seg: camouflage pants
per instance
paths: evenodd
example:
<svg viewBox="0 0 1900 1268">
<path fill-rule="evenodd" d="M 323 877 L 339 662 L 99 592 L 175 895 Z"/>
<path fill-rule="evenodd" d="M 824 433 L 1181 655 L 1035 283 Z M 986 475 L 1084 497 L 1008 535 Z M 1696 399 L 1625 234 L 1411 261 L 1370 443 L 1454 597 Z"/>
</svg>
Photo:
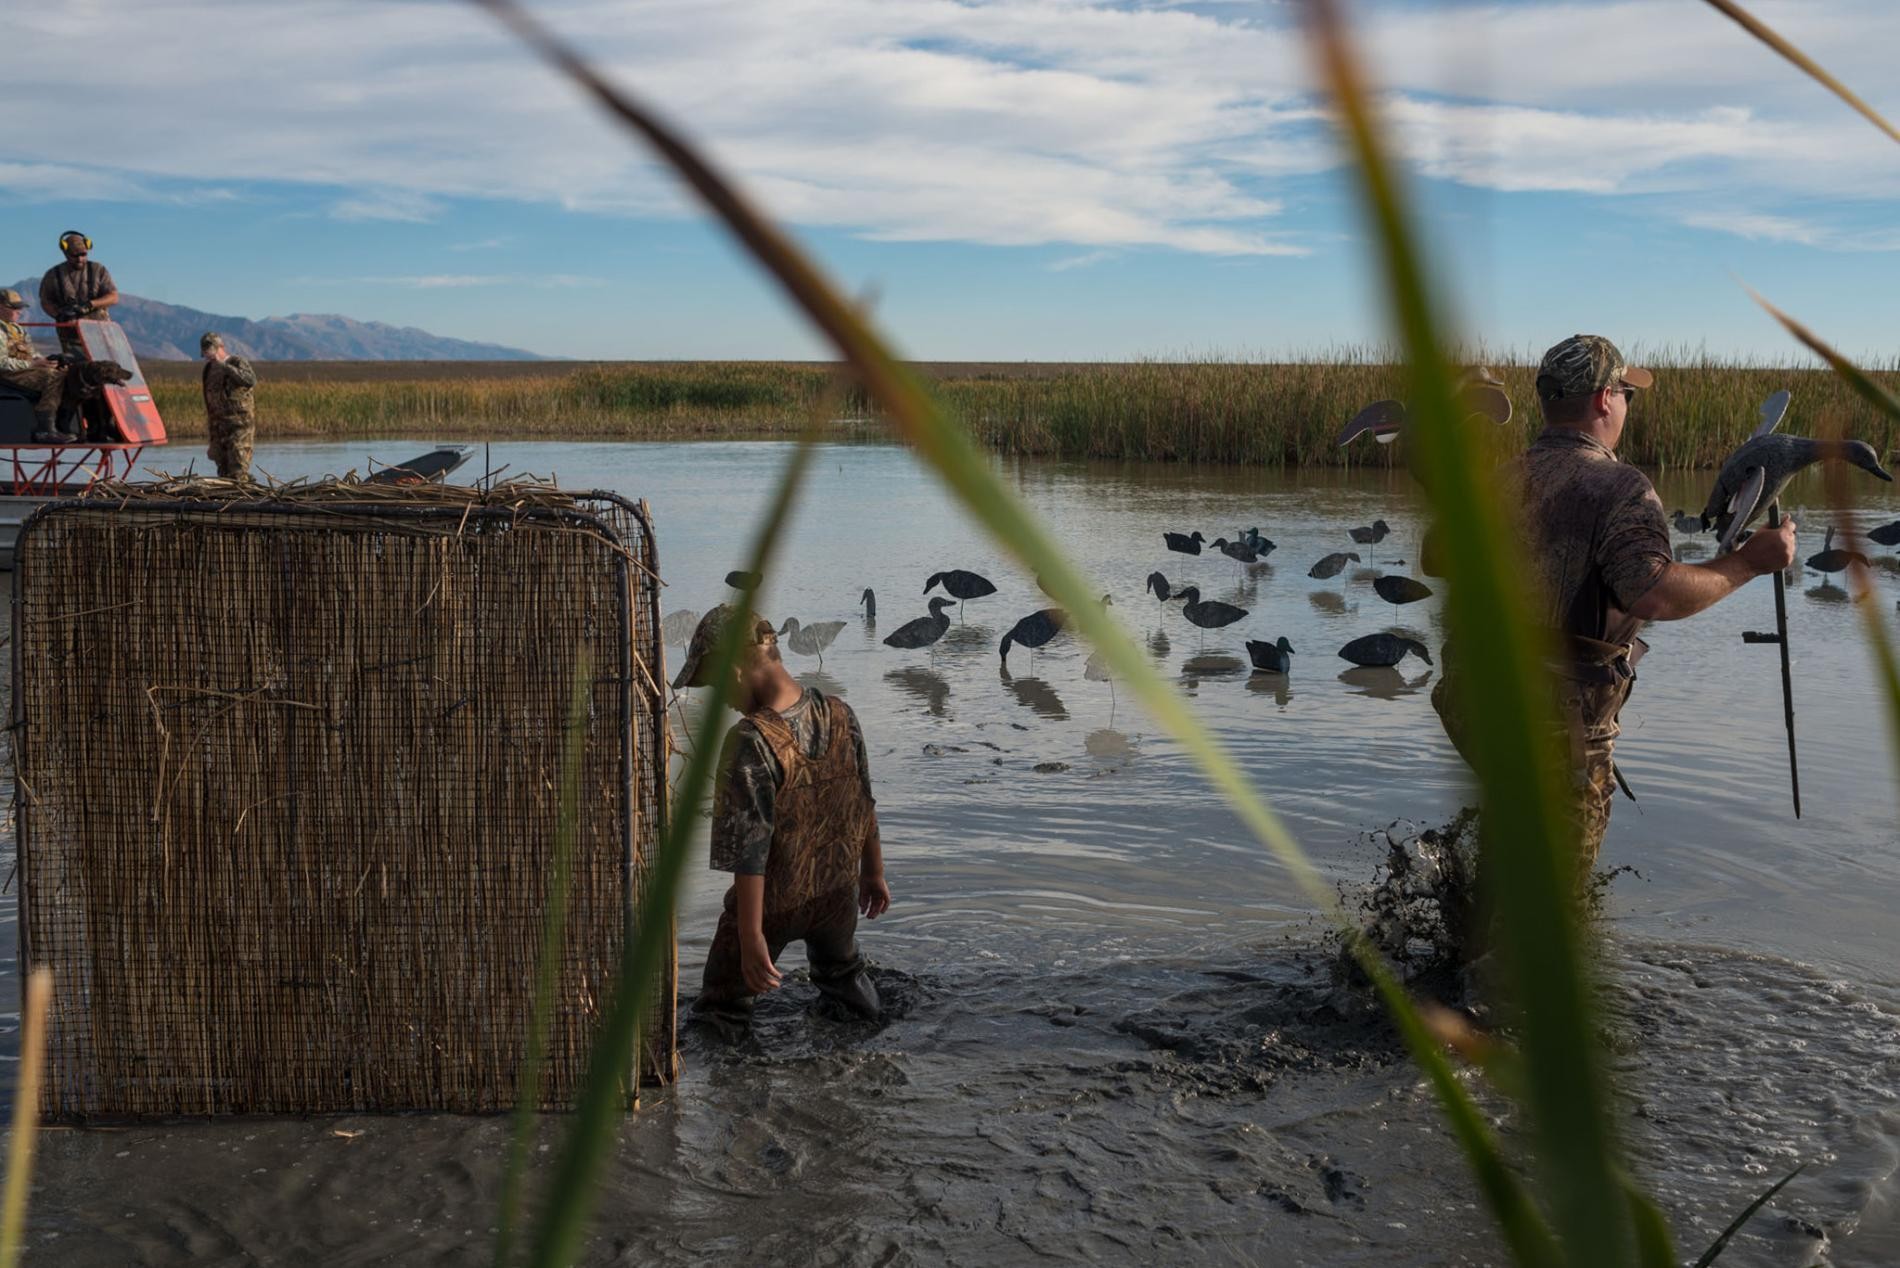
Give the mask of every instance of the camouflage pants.
<svg viewBox="0 0 1900 1268">
<path fill-rule="evenodd" d="M 792 941 L 804 941 L 813 982 L 824 995 L 860 1014 L 877 1009 L 877 994 L 864 974 L 864 960 L 856 945 L 857 891 L 855 886 L 825 895 L 782 913 L 766 912 L 762 930 L 773 962 Z M 701 993 L 693 1010 L 719 1020 L 742 1023 L 749 1020 L 756 1000 L 743 978 L 736 889 L 729 887 L 705 967 Z"/>
<path fill-rule="evenodd" d="M 1566 807 L 1579 845 L 1579 880 L 1586 880 L 1597 859 L 1610 820 L 1612 802 L 1617 790 L 1613 757 L 1614 742 L 1620 733 L 1619 714 L 1633 687 L 1633 678 L 1609 683 L 1582 683 L 1558 679 L 1557 715 L 1567 723 L 1572 793 Z M 1456 676 L 1447 672 L 1434 686 L 1431 699 L 1447 734 L 1468 765 L 1473 762 L 1457 700 Z"/>
<path fill-rule="evenodd" d="M 252 419 L 213 419 L 208 422 L 209 439 L 208 456 L 216 465 L 219 476 L 229 479 L 248 479 L 256 425 Z"/>
<path fill-rule="evenodd" d="M 33 409 L 41 431 L 54 431 L 60 405 L 66 386 L 66 370 L 60 367 L 47 366 L 0 372 L 0 382 L 38 395 Z"/>
</svg>

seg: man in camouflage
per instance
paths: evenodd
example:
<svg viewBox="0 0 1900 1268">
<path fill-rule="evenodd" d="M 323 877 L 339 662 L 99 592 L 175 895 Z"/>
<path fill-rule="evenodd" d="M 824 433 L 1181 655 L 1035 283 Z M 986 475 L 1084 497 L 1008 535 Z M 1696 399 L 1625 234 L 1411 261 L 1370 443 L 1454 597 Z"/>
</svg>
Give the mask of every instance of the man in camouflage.
<svg viewBox="0 0 1900 1268">
<path fill-rule="evenodd" d="M 748 1025 L 756 998 L 782 982 L 775 960 L 789 942 L 804 941 L 812 979 L 828 1005 L 863 1018 L 875 1017 L 881 1005 L 854 938 L 858 915 L 875 920 L 890 904 L 864 742 L 855 714 L 844 701 L 800 685 L 784 668 L 771 624 L 747 611 L 745 641 L 734 675 L 729 705 L 744 716 L 725 735 L 715 793 L 710 845 L 712 869 L 734 874 L 708 956 L 694 1012 L 730 1036 Z M 705 672 L 727 623 L 740 609 L 723 604 L 701 619 L 674 687 L 706 685 Z"/>
<path fill-rule="evenodd" d="M 119 302 L 120 297 L 109 271 L 102 265 L 90 260 L 91 239 L 78 230 L 68 230 L 60 235 L 59 246 L 65 260 L 44 273 L 38 290 L 41 310 L 56 323 L 68 323 L 80 320 L 110 320 L 109 309 Z M 76 334 L 68 325 L 59 331 L 62 349 L 75 359 L 85 359 L 86 353 Z"/>
<path fill-rule="evenodd" d="M 209 440 L 208 454 L 222 478 L 247 480 L 255 433 L 253 392 L 257 381 L 255 370 L 245 358 L 230 355 L 220 334 L 208 332 L 201 337 L 201 352 L 205 359 L 201 374 Z"/>
<path fill-rule="evenodd" d="M 61 431 L 58 426 L 59 411 L 66 389 L 68 369 L 38 355 L 27 332 L 18 324 L 25 308 L 25 299 L 14 289 L 0 289 L 0 382 L 35 395 L 34 410 L 37 428 L 32 439 L 37 443 L 70 443 L 77 438 Z"/>
<path fill-rule="evenodd" d="M 1559 716 L 1568 726 L 1574 787 L 1572 810 L 1581 849 L 1579 873 L 1586 877 L 1601 847 L 1617 785 L 1613 754 L 1621 710 L 1636 682 L 1635 668 L 1647 646 L 1638 636 L 1645 621 L 1685 619 L 1733 593 L 1749 580 L 1786 568 L 1796 555 L 1793 518 L 1755 534 L 1740 550 L 1707 563 L 1688 565 L 1675 562 L 1663 507 L 1647 476 L 1615 455 L 1635 394 L 1654 383 L 1649 371 L 1630 366 L 1609 339 L 1580 333 L 1550 348 L 1540 364 L 1536 387 L 1546 426 L 1510 472 L 1507 481 L 1520 506 L 1542 616 L 1552 630 L 1560 660 L 1552 666 Z M 1459 683 L 1465 670 L 1447 650 L 1445 673 L 1433 689 L 1432 700 L 1459 752 L 1470 760 L 1459 712 Z"/>
</svg>

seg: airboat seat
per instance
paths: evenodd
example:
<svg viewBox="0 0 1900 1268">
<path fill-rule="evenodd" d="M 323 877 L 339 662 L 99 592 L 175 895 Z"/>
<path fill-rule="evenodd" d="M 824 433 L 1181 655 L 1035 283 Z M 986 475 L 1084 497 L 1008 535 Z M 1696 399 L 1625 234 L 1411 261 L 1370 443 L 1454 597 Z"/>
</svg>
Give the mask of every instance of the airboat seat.
<svg viewBox="0 0 1900 1268">
<path fill-rule="evenodd" d="M 39 394 L 13 385 L 0 383 L 0 447 L 33 444 L 33 436 L 39 429 L 34 410 Z"/>
</svg>

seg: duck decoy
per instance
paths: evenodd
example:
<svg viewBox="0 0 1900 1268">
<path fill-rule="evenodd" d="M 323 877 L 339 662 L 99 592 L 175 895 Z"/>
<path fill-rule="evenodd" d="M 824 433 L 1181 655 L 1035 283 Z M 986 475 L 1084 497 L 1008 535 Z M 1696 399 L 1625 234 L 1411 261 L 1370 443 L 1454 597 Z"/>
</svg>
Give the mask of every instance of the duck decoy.
<svg viewBox="0 0 1900 1268">
<path fill-rule="evenodd" d="M 1339 650 L 1338 656 L 1360 667 L 1394 667 L 1408 654 L 1416 655 L 1428 664 L 1434 663 L 1426 646 L 1416 640 L 1389 633 L 1377 633 L 1354 639 Z"/>
<path fill-rule="evenodd" d="M 1830 525 L 1826 530 L 1823 550 L 1807 559 L 1807 565 L 1827 574 L 1842 572 L 1852 563 L 1858 563 L 1865 568 L 1870 565 L 1868 557 L 1860 552 L 1833 548 L 1832 543 L 1836 529 Z"/>
<path fill-rule="evenodd" d="M 959 606 L 965 601 L 997 593 L 997 588 L 990 580 L 976 573 L 959 568 L 933 574 L 927 581 L 923 592 L 927 594 L 933 588 L 940 584 L 949 595 L 959 601 Z"/>
<path fill-rule="evenodd" d="M 1200 555 L 1201 546 L 1205 539 L 1201 532 L 1197 530 L 1190 535 L 1173 532 L 1164 532 L 1164 541 L 1168 550 L 1189 555 Z"/>
<path fill-rule="evenodd" d="M 885 645 L 903 649 L 917 649 L 931 646 L 941 639 L 950 626 L 950 621 L 944 610 L 951 606 L 951 600 L 940 596 L 929 601 L 929 616 L 916 618 L 900 626 L 883 640 Z"/>
<path fill-rule="evenodd" d="M 1371 525 L 1349 529 L 1349 534 L 1353 542 L 1363 545 L 1379 544 L 1390 532 L 1390 526 L 1382 519 L 1375 519 Z"/>
<path fill-rule="evenodd" d="M 1334 552 L 1317 561 L 1309 570 L 1308 576 L 1315 579 L 1329 579 L 1338 576 L 1348 562 L 1356 563 L 1361 562 L 1361 557 L 1355 552 Z"/>
<path fill-rule="evenodd" d="M 1202 601 L 1197 587 L 1188 586 L 1180 594 L 1183 601 L 1183 614 L 1190 623 L 1203 630 L 1221 628 L 1239 621 L 1248 615 L 1247 610 L 1214 600 Z"/>
<path fill-rule="evenodd" d="M 732 588 L 742 590 L 757 590 L 762 584 L 762 577 L 759 573 L 743 570 L 734 570 L 727 573 L 725 577 L 725 584 Z"/>
<path fill-rule="evenodd" d="M 1068 614 L 1060 608 L 1050 608 L 1037 611 L 1019 620 L 1002 638 L 998 653 L 1006 669 L 1010 647 L 1016 645 L 1037 649 L 1045 645 L 1063 631 L 1068 621 Z"/>
<path fill-rule="evenodd" d="M 681 609 L 667 614 L 661 621 L 661 631 L 663 643 L 668 646 L 684 647 L 689 643 L 700 619 L 700 613 L 690 609 Z"/>
<path fill-rule="evenodd" d="M 1754 436 L 1725 461 L 1700 520 L 1717 530 L 1723 552 L 1732 549 L 1740 533 L 1767 511 L 1798 472 L 1823 460 L 1843 461 L 1890 483 L 1893 477 L 1881 466 L 1874 448 L 1860 440 L 1821 440 L 1772 433 Z"/>
<path fill-rule="evenodd" d="M 779 631 L 779 635 L 784 638 L 793 651 L 806 656 L 817 656 L 822 669 L 823 651 L 835 640 L 846 624 L 844 621 L 827 621 L 803 625 L 795 618 L 787 618 Z"/>
<path fill-rule="evenodd" d="M 874 628 L 876 623 L 876 600 L 873 588 L 866 587 L 862 592 L 860 603 L 865 609 L 864 618 L 867 625 Z"/>
<path fill-rule="evenodd" d="M 1277 543 L 1262 535 L 1256 526 L 1236 533 L 1236 539 L 1250 548 L 1259 556 L 1263 558 L 1277 548 Z"/>
<path fill-rule="evenodd" d="M 1419 601 L 1429 597 L 1434 593 L 1430 587 L 1410 577 L 1398 574 L 1387 574 L 1373 580 L 1373 586 L 1379 596 L 1395 606 Z"/>
<path fill-rule="evenodd" d="M 1274 643 L 1257 640 L 1246 641 L 1246 649 L 1255 670 L 1262 673 L 1285 674 L 1289 672 L 1290 656 L 1295 652 L 1286 636 L 1280 636 Z"/>
<path fill-rule="evenodd" d="M 1869 531 L 1867 535 L 1868 540 L 1883 546 L 1895 546 L 1900 545 L 1900 520 L 1877 527 Z"/>
<path fill-rule="evenodd" d="M 1230 541 L 1223 537 L 1213 540 L 1211 546 L 1230 558 L 1242 563 L 1251 563 L 1259 561 L 1257 552 L 1242 541 Z"/>
<path fill-rule="evenodd" d="M 1691 516 L 1681 509 L 1677 509 L 1672 516 L 1672 522 L 1676 531 L 1685 535 L 1694 536 L 1706 531 L 1707 527 L 1699 517 Z"/>
</svg>

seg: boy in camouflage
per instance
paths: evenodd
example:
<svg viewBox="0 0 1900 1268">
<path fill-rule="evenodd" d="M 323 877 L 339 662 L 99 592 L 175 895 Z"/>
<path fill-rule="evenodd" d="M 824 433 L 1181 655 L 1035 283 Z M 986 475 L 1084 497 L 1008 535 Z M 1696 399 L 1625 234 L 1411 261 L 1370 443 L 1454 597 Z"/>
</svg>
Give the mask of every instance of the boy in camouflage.
<svg viewBox="0 0 1900 1268">
<path fill-rule="evenodd" d="M 890 907 L 863 737 L 854 712 L 843 701 L 802 686 L 785 671 L 772 624 L 747 611 L 747 632 L 728 703 L 744 717 L 728 731 L 722 748 L 711 833 L 711 866 L 735 874 L 709 953 L 695 1012 L 729 1032 L 748 1024 L 756 998 L 782 982 L 775 960 L 789 942 L 804 941 L 813 981 L 828 1002 L 862 1018 L 876 1017 L 880 1002 L 855 941 L 857 916 L 874 919 Z M 674 687 L 705 686 L 704 671 L 726 625 L 739 609 L 723 604 L 701 619 Z"/>
<path fill-rule="evenodd" d="M 201 352 L 205 357 L 202 380 L 209 439 L 208 455 L 216 465 L 220 478 L 247 480 L 255 433 L 253 393 L 258 378 L 249 361 L 229 354 L 220 335 L 209 331 L 201 337 Z"/>
</svg>

